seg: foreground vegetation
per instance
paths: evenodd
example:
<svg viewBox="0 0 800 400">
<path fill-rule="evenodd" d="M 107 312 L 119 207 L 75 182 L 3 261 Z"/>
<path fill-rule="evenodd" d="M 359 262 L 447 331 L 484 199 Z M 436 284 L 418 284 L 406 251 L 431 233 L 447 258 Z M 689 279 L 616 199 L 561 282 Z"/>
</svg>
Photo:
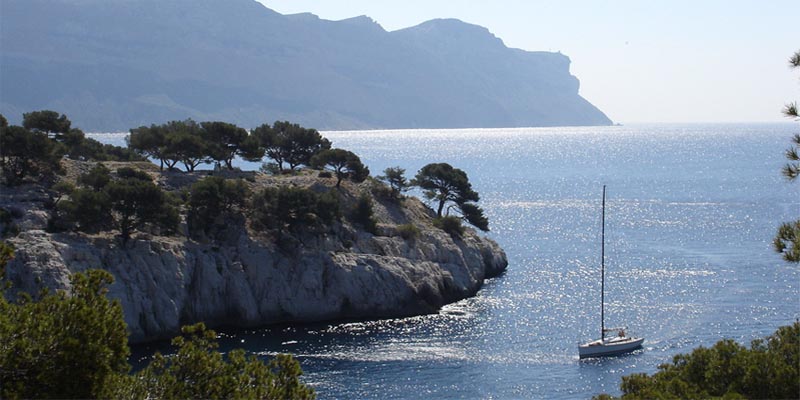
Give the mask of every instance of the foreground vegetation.
<svg viewBox="0 0 800 400">
<path fill-rule="evenodd" d="M 623 393 L 621 399 L 627 400 L 646 399 L 708 399 L 713 398 L 736 399 L 800 399 L 800 322 L 796 322 L 792 325 L 781 327 L 772 335 L 762 340 L 754 340 L 749 349 L 729 339 L 720 341 L 710 348 L 699 347 L 689 354 L 679 354 L 674 357 L 671 363 L 660 365 L 658 372 L 652 375 L 642 374 L 634 374 L 623 377 L 620 387 Z M 607 395 L 601 395 L 595 399 L 612 399 Z"/>
<path fill-rule="evenodd" d="M 789 262 L 796 263 L 800 263 L 800 219 L 790 222 L 785 222 L 778 228 L 778 232 L 773 240 L 773 244 L 776 251 L 782 254 L 784 259 Z M 782 174 L 790 181 L 795 181 L 800 175 L 800 134 L 795 134 L 792 139 L 792 146 L 786 150 L 785 156 L 789 162 L 782 168 Z M 784 114 L 788 117 L 796 121 L 800 119 L 797 102 L 793 102 L 786 105 L 784 109 Z M 796 51 L 789 61 L 790 68 L 800 68 L 800 51 Z"/>
<path fill-rule="evenodd" d="M 156 354 L 148 366 L 134 374 L 130 374 L 127 332 L 119 302 L 106 297 L 107 287 L 114 279 L 107 271 L 91 270 L 72 276 L 72 294 L 43 292 L 37 301 L 22 293 L 14 302 L 0 295 L 0 398 L 8 399 L 29 398 L 120 398 L 143 399 L 233 398 L 252 399 L 314 399 L 314 390 L 299 381 L 302 372 L 297 361 L 288 355 L 279 355 L 266 364 L 254 356 L 247 356 L 243 350 L 235 350 L 225 355 L 219 353 L 215 333 L 201 324 L 183 327 L 183 335 L 172 340 L 177 352 L 170 356 Z M 5 265 L 13 256 L 13 250 L 6 244 L 0 241 L 0 283 Z"/>
</svg>

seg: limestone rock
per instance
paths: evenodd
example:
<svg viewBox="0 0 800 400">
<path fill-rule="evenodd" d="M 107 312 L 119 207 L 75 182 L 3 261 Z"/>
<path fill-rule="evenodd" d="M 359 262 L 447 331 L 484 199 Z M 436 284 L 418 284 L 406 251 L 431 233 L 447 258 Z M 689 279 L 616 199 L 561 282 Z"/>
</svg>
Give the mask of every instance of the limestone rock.
<svg viewBox="0 0 800 400">
<path fill-rule="evenodd" d="M 422 218 L 430 212 L 416 199 L 405 199 L 402 211 L 390 203 L 376 202 L 376 215 L 400 215 L 398 220 L 382 219 L 381 224 L 413 223 L 421 229 L 419 237 L 406 240 L 391 229 L 384 230 L 385 236 L 374 236 L 343 224 L 336 225 L 332 233 L 317 236 L 309 235 L 299 238 L 300 245 L 290 251 L 280 248 L 272 241 L 253 237 L 244 230 L 223 245 L 198 243 L 185 237 L 136 236 L 123 246 L 113 234 L 45 233 L 46 218 L 42 216 L 45 193 L 40 193 L 42 201 L 16 201 L 6 192 L 0 198 L 0 206 L 22 208 L 20 220 L 27 224 L 20 234 L 7 240 L 15 246 L 15 257 L 7 267 L 7 276 L 13 284 L 13 291 L 36 293 L 42 288 L 70 291 L 69 277 L 71 273 L 95 268 L 108 270 L 116 277 L 108 295 L 120 301 L 133 343 L 166 338 L 179 332 L 180 326 L 200 321 L 212 326 L 256 326 L 282 322 L 301 322 L 351 318 L 373 318 L 403 316 L 435 312 L 443 305 L 475 294 L 485 279 L 501 273 L 507 265 L 505 254 L 496 243 L 468 229 L 463 238 L 454 239 Z"/>
</svg>

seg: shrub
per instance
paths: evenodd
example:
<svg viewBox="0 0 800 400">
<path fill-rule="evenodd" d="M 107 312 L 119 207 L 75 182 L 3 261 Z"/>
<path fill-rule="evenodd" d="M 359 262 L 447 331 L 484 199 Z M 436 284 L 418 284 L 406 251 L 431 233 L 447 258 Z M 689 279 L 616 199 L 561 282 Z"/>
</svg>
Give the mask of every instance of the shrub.
<svg viewBox="0 0 800 400">
<path fill-rule="evenodd" d="M 328 225 L 339 219 L 341 216 L 340 204 L 338 196 L 335 192 L 331 191 L 320 194 L 315 193 L 317 198 L 316 201 L 316 208 L 315 213 L 319 218 L 322 223 Z"/>
<path fill-rule="evenodd" d="M 244 207 L 248 194 L 248 189 L 242 180 L 230 180 L 212 176 L 199 181 L 192 185 L 189 196 L 187 220 L 190 232 L 202 233 L 209 233 L 217 223 L 217 218 L 224 215 L 238 213 Z"/>
<path fill-rule="evenodd" d="M 677 398 L 800 398 L 800 322 L 796 322 L 792 325 L 780 327 L 775 333 L 764 340 L 754 340 L 749 349 L 731 340 L 721 340 L 710 348 L 699 347 L 688 354 L 677 354 L 671 363 L 663 364 L 658 367 L 659 371 L 652 375 L 641 373 L 623 377 L 620 387 L 623 393 L 621 399 Z M 607 399 L 611 396 L 603 395 L 598 397 Z"/>
<path fill-rule="evenodd" d="M 51 224 L 50 229 L 56 231 L 67 229 L 72 225 L 78 230 L 86 232 L 94 232 L 109 228 L 112 219 L 111 210 L 111 200 L 106 192 L 85 188 L 74 189 L 69 199 L 58 204 L 57 211 L 63 216 L 57 219 Z"/>
<path fill-rule="evenodd" d="M 420 233 L 420 229 L 415 225 L 410 223 L 408 224 L 397 225 L 397 230 L 401 237 L 406 240 L 413 240 L 419 237 Z"/>
<path fill-rule="evenodd" d="M 311 399 L 316 398 L 313 389 L 301 383 L 298 377 L 303 374 L 298 362 L 289 355 L 280 353 L 266 365 L 254 355 L 247 356 L 243 349 L 232 350 L 225 356 L 219 352 L 215 331 L 206 329 L 203 323 L 182 327 L 183 336 L 172 339 L 172 345 L 178 350 L 174 356 L 166 357 L 157 352 L 147 367 L 133 376 L 119 376 L 101 396 L 105 398 L 210 399 L 226 398 L 281 399 Z"/>
<path fill-rule="evenodd" d="M 17 126 L 0 127 L 0 169 L 6 185 L 11 186 L 22 184 L 26 178 L 30 177 L 35 179 L 43 177 L 48 178 L 60 169 L 60 162 L 62 151 L 62 146 L 48 138 L 47 134 L 42 132 L 32 132 L 25 128 Z"/>
<path fill-rule="evenodd" d="M 393 196 L 397 197 L 409 189 L 409 183 L 404 176 L 406 170 L 398 166 L 396 167 L 389 167 L 384 170 L 385 175 L 376 177 L 378 179 L 384 181 L 390 186 Z"/>
<path fill-rule="evenodd" d="M 351 213 L 351 217 L 352 221 L 360 225 L 368 232 L 373 234 L 377 234 L 377 222 L 374 217 L 373 202 L 371 197 L 366 194 L 361 194 L 356 203 Z"/>
<path fill-rule="evenodd" d="M 373 195 L 377 198 L 390 201 L 396 203 L 402 198 L 399 196 L 397 196 L 394 190 L 385 184 L 377 180 L 373 180 L 370 185 L 370 190 Z"/>
<path fill-rule="evenodd" d="M 435 218 L 433 221 L 434 226 L 441 229 L 455 238 L 460 238 L 464 233 L 464 228 L 461 223 L 461 219 L 457 217 L 451 216 L 445 216 L 443 217 Z"/>
<path fill-rule="evenodd" d="M 78 177 L 77 182 L 80 185 L 87 186 L 96 191 L 102 190 L 111 180 L 111 173 L 109 169 L 102 164 L 98 163 L 89 172 Z"/>
<path fill-rule="evenodd" d="M 14 216 L 11 212 L 3 208 L 0 208 L 0 238 L 11 236 L 16 236 L 19 232 L 19 227 L 13 222 Z"/>
<path fill-rule="evenodd" d="M 98 165 L 77 181 L 85 186 L 71 192 L 69 200 L 59 202 L 56 209 L 61 213 L 49 223 L 49 230 L 62 230 L 72 226 L 82 231 L 93 231 L 102 230 L 114 226 L 118 228 L 123 242 L 127 241 L 134 230 L 139 230 L 146 226 L 158 228 L 165 234 L 171 234 L 176 229 L 180 219 L 172 198 L 153 183 L 152 178 L 145 172 L 128 167 L 117 169 L 116 178 L 112 180 L 105 166 Z"/>
<path fill-rule="evenodd" d="M 77 274 L 72 277 L 72 295 L 68 296 L 63 292 L 44 295 L 40 300 L 35 302 L 24 296 L 19 304 L 10 303 L 4 297 L 0 296 L 0 355 L 0 398 L 91 398 L 98 397 L 107 379 L 114 375 L 127 373 L 130 368 L 127 362 L 128 355 L 127 332 L 119 302 L 108 300 L 105 295 L 107 285 L 114 281 L 110 273 L 104 271 L 94 270 L 83 274 Z"/>
<path fill-rule="evenodd" d="M 272 187 L 264 189 L 253 196 L 249 207 L 252 227 L 256 229 L 276 230 L 280 234 L 287 230 L 294 231 L 301 227 L 310 228 L 320 228 L 330 224 L 341 215 L 338 199 L 334 193 L 318 194 L 311 190 L 305 188 L 289 187 Z"/>
<path fill-rule="evenodd" d="M 337 180 L 336 186 L 338 189 L 343 178 L 347 178 L 357 183 L 363 182 L 369 175 L 369 169 L 360 160 L 358 156 L 349 151 L 341 149 L 327 149 L 319 152 L 311 158 L 310 163 L 313 167 L 321 169 L 326 168 L 335 173 Z"/>
<path fill-rule="evenodd" d="M 72 294 L 68 295 L 62 291 L 54 294 L 42 293 L 40 300 L 33 302 L 30 296 L 22 295 L 17 303 L 9 302 L 0 291 L 0 398 L 165 398 L 239 398 L 312 399 L 315 391 L 298 380 L 302 372 L 298 363 L 289 355 L 279 355 L 266 364 L 253 355 L 247 357 L 242 349 L 233 350 L 224 355 L 218 351 L 215 332 L 200 324 L 182 328 L 184 336 L 172 340 L 177 349 L 175 356 L 165 357 L 157 353 L 149 365 L 134 375 L 130 375 L 128 336 L 119 301 L 106 298 L 107 286 L 114 281 L 110 273 L 98 269 L 72 275 Z M 0 241 L 0 279 L 7 263 L 13 256 L 13 248 Z"/>
</svg>

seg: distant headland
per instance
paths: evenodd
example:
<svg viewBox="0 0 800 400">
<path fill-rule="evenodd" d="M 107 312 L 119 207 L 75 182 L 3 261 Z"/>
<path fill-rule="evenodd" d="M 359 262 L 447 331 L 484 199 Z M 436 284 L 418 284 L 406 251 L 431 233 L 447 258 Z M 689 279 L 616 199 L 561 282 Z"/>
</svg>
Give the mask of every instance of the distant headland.
<svg viewBox="0 0 800 400">
<path fill-rule="evenodd" d="M 250 129 L 264 120 L 289 120 L 324 130 L 388 128 L 435 128 L 611 125 L 608 117 L 578 94 L 579 80 L 569 72 L 570 58 L 559 53 L 526 51 L 510 48 L 485 28 L 453 19 L 432 20 L 410 28 L 388 32 L 367 16 L 329 22 L 310 14 L 281 15 L 252 0 L 178 0 L 166 2 L 158 0 L 109 1 L 103 0 L 31 0 L 4 3 L 0 23 L 4 27 L 0 52 L 4 67 L 0 71 L 0 113 L 12 118 L 32 109 L 55 109 L 65 113 L 86 131 L 122 131 L 144 124 L 191 118 L 200 121 L 225 120 Z"/>
</svg>

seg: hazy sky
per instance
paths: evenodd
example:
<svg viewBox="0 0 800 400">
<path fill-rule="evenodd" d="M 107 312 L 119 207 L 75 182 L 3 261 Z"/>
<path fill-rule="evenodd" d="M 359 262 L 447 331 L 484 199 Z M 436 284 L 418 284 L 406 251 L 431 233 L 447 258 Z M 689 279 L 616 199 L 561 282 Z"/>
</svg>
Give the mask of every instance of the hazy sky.
<svg viewBox="0 0 800 400">
<path fill-rule="evenodd" d="M 550 0 L 268 0 L 258 0 L 269 8 L 284 14 L 311 12 L 325 19 L 338 20 L 360 15 L 370 16 L 389 31 L 405 28 L 435 18 L 456 18 L 486 27 L 509 46 L 534 51 L 560 51 L 572 58 L 571 72 L 581 80 L 580 94 L 601 109 L 615 122 L 723 122 L 786 121 L 780 112 L 784 103 L 800 100 L 800 70 L 790 71 L 787 60 L 794 51 L 800 50 L 800 2 L 796 0 Z"/>
</svg>

